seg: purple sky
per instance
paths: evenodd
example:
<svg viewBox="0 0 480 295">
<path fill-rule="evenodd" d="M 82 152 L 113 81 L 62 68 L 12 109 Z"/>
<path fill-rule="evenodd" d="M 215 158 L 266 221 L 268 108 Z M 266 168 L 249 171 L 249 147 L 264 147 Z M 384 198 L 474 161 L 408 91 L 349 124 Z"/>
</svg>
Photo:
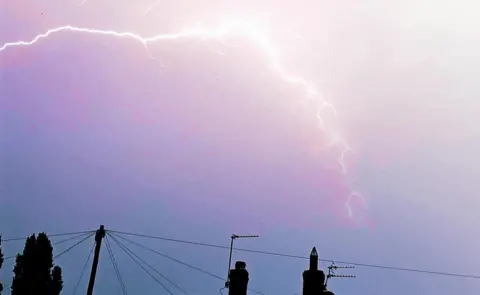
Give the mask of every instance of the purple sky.
<svg viewBox="0 0 480 295">
<path fill-rule="evenodd" d="M 0 231 L 6 238 L 41 231 L 53 233 L 92 229 L 103 223 L 107 228 L 225 245 L 231 233 L 259 233 L 261 239 L 240 242 L 242 247 L 306 255 L 315 244 L 321 258 L 453 272 L 479 274 L 477 253 L 480 242 L 474 233 L 479 224 L 476 181 L 480 175 L 475 153 L 480 147 L 478 83 L 480 56 L 479 21 L 474 19 L 475 4 L 462 0 L 453 4 L 446 1 L 312 1 L 285 3 L 278 1 L 241 1 L 242 5 L 229 1 L 163 1 L 145 16 L 150 1 L 87 1 L 82 5 L 71 1 L 7 0 L 0 3 L 0 48 L 8 42 L 26 41 L 59 26 L 130 32 L 144 36 L 177 33 L 201 23 L 212 31 L 235 19 L 254 21 L 280 54 L 281 68 L 312 83 L 327 101 L 336 107 L 338 119 L 327 109 L 322 112 L 326 129 L 320 129 L 316 116 L 318 100 L 308 99 L 305 86 L 285 82 L 285 74 L 272 67 L 271 53 L 251 35 L 230 34 L 221 40 L 205 40 L 195 37 L 164 40 L 147 45 L 153 60 L 137 40 L 87 33 L 58 32 L 30 46 L 0 49 L 0 145 L 1 149 L 0 192 Z M 473 280 L 360 268 L 354 269 L 357 279 L 331 282 L 331 289 L 338 294 L 404 294 L 406 287 L 411 294 L 477 294 L 480 284 Z M 301 275 L 307 261 L 240 253 L 233 258 L 245 260 L 251 273 L 250 286 L 267 294 L 292 295 L 301 291 Z M 224 275 L 228 252 L 156 241 L 150 246 L 219 275 Z M 223 283 L 143 252 L 137 251 L 191 294 L 216 294 Z M 120 270 L 126 278 L 127 289 L 149 295 L 162 290 L 126 258 L 119 255 Z M 89 249 L 89 243 L 57 262 L 65 269 L 65 294 L 72 291 Z M 106 253 L 102 254 L 97 294 L 117 294 L 118 286 Z M 338 163 L 342 145 L 328 145 L 337 133 L 353 150 L 345 156 L 346 174 Z M 3 249 L 7 256 L 21 250 L 22 244 L 9 243 Z M 353 213 L 350 218 L 345 203 L 352 190 L 363 195 L 348 202 Z M 6 263 L 0 274 L 2 280 L 11 277 L 11 263 Z"/>
</svg>

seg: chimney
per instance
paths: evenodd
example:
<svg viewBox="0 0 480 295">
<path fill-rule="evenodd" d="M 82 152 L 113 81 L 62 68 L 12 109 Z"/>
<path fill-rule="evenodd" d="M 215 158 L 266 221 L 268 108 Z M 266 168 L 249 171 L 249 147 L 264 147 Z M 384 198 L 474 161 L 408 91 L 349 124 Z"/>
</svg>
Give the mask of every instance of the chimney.
<svg viewBox="0 0 480 295">
<path fill-rule="evenodd" d="M 246 268 L 246 263 L 242 261 L 237 261 L 235 264 L 235 269 L 230 270 L 229 279 L 229 295 L 247 295 L 247 291 L 249 278 L 249 274 Z"/>
<path fill-rule="evenodd" d="M 310 254 L 310 262 L 309 269 L 303 272 L 303 295 L 317 295 L 321 294 L 326 291 L 325 282 L 325 276 L 324 272 L 318 269 L 318 254 L 314 246 Z"/>
<path fill-rule="evenodd" d="M 310 266 L 309 270 L 311 271 L 315 271 L 318 270 L 318 255 L 317 251 L 315 247 L 314 246 L 310 254 Z"/>
</svg>

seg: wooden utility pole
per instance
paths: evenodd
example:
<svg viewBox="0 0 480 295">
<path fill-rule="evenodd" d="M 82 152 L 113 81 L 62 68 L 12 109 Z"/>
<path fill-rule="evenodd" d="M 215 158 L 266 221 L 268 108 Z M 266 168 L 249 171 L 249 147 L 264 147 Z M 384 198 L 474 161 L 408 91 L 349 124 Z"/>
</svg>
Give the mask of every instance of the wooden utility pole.
<svg viewBox="0 0 480 295">
<path fill-rule="evenodd" d="M 87 291 L 87 295 L 93 295 L 93 291 L 95 282 L 96 275 L 100 252 L 102 241 L 105 236 L 105 232 L 104 225 L 101 225 L 99 229 L 97 231 L 95 237 L 95 248 L 94 255 L 91 272 Z"/>
</svg>

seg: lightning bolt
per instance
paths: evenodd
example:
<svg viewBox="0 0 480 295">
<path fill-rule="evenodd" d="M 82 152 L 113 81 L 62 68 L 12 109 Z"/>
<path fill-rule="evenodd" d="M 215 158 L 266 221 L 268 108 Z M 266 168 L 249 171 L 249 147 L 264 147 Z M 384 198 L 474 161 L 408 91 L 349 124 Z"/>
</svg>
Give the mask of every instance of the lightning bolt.
<svg viewBox="0 0 480 295">
<path fill-rule="evenodd" d="M 354 214 L 351 204 L 353 198 L 357 198 L 361 200 L 363 206 L 366 206 L 366 201 L 364 197 L 359 193 L 355 191 L 351 191 L 347 198 L 346 202 L 345 203 L 345 207 L 347 212 L 347 216 L 350 218 L 351 218 L 355 215 Z"/>
<path fill-rule="evenodd" d="M 305 90 L 307 101 L 316 101 L 318 107 L 316 114 L 319 124 L 319 128 L 323 130 L 330 139 L 328 147 L 337 149 L 341 152 L 338 158 L 338 165 L 341 172 L 346 176 L 347 172 L 347 167 L 345 160 L 347 153 L 352 150 L 340 133 L 333 128 L 327 128 L 326 124 L 322 116 L 326 110 L 330 110 L 336 120 L 338 120 L 337 113 L 335 107 L 324 99 L 313 84 L 302 76 L 293 75 L 286 69 L 282 63 L 278 49 L 269 40 L 263 31 L 252 23 L 239 20 L 233 21 L 233 20 L 224 23 L 220 26 L 213 29 L 200 26 L 179 31 L 175 33 L 153 35 L 155 36 L 145 37 L 135 33 L 126 31 L 124 32 L 66 25 L 50 29 L 43 33 L 39 34 L 28 41 L 20 41 L 4 43 L 0 48 L 0 53 L 12 47 L 31 46 L 52 35 L 64 32 L 77 33 L 82 33 L 109 37 L 126 38 L 134 40 L 142 44 L 151 58 L 157 60 L 151 54 L 147 45 L 153 43 L 168 40 L 174 40 L 184 38 L 195 38 L 204 41 L 214 40 L 222 42 L 222 38 L 228 35 L 240 34 L 249 38 L 254 41 L 269 63 L 272 70 L 285 82 L 297 85 Z M 353 210 L 351 206 L 351 202 L 352 198 L 359 198 L 365 203 L 363 196 L 357 192 L 352 191 L 347 197 L 345 205 L 348 217 L 353 217 Z M 146 9 L 145 14 L 155 7 L 160 2 L 159 0 Z"/>
</svg>

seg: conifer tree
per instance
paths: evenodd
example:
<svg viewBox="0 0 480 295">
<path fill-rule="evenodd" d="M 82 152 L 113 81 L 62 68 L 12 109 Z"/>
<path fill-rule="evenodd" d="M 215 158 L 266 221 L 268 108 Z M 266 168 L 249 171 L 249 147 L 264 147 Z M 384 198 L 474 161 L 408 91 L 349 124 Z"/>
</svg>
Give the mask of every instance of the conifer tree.
<svg viewBox="0 0 480 295">
<path fill-rule="evenodd" d="M 63 287 L 61 267 L 53 265 L 53 248 L 48 237 L 45 233 L 41 233 L 36 237 L 33 235 L 27 238 L 24 249 L 22 254 L 17 254 L 16 263 L 13 270 L 14 276 L 11 287 L 12 291 L 11 295 L 59 295 Z"/>
<path fill-rule="evenodd" d="M 58 266 L 54 266 L 52 270 L 51 279 L 51 285 L 49 290 L 49 294 L 52 295 L 60 295 L 61 292 L 63 288 L 62 269 Z"/>
</svg>

